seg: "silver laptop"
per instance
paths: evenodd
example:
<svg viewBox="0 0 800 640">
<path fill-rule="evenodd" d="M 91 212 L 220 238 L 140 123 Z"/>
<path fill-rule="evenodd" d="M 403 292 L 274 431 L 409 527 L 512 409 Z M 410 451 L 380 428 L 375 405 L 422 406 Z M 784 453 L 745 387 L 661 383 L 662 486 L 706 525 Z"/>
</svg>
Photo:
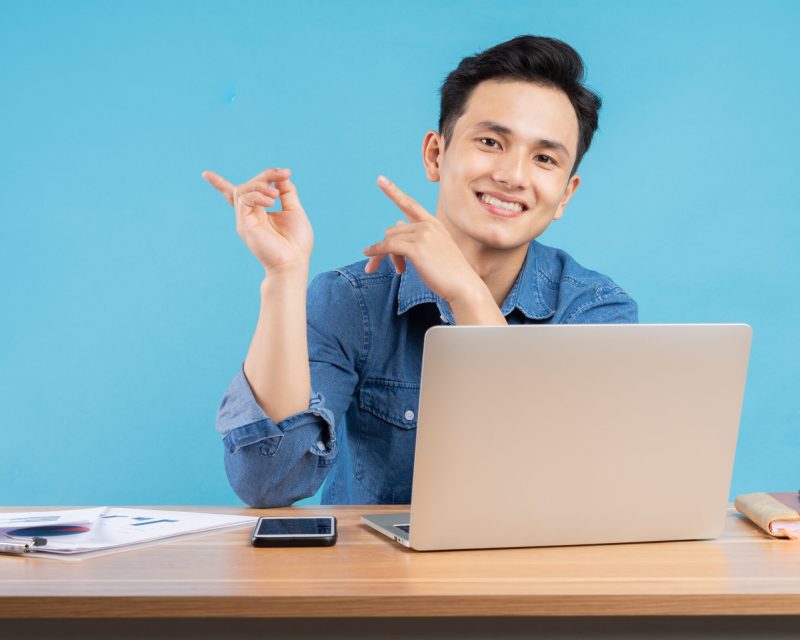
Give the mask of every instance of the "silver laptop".
<svg viewBox="0 0 800 640">
<path fill-rule="evenodd" d="M 743 324 L 689 325 L 529 325 L 502 327 L 434 327 L 427 332 L 424 346 L 414 472 L 410 514 L 362 515 L 363 522 L 416 551 L 635 542 L 711 538 L 720 535 L 724 526 L 751 342 L 751 327 Z"/>
</svg>

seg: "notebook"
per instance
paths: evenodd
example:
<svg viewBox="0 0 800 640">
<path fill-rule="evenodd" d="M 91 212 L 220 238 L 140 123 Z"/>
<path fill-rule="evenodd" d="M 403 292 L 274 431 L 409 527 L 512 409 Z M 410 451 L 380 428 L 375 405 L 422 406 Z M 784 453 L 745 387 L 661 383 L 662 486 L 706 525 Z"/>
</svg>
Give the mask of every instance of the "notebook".
<svg viewBox="0 0 800 640">
<path fill-rule="evenodd" d="M 410 514 L 362 516 L 363 522 L 405 546 L 418 550 L 466 549 L 614 543 L 713 538 L 720 534 L 724 526 L 751 342 L 751 328 L 745 324 L 640 325 L 520 325 L 501 327 L 445 326 L 431 328 L 425 336 Z"/>
<path fill-rule="evenodd" d="M 735 506 L 738 511 L 747 517 L 764 531 L 772 536 L 789 538 L 800 541 L 800 495 L 795 492 L 759 492 L 737 496 Z"/>
</svg>

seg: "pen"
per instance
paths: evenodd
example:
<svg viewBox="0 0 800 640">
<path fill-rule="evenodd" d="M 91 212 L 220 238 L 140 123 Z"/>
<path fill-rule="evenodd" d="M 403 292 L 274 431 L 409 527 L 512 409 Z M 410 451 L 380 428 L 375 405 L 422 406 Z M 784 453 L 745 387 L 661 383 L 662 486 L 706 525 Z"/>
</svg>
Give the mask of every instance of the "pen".
<svg viewBox="0 0 800 640">
<path fill-rule="evenodd" d="M 44 546 L 47 544 L 47 539 L 42 537 L 33 537 L 29 539 L 24 539 L 11 536 L 4 532 L 0 532 L 0 553 L 8 553 L 21 555 L 30 551 L 33 547 Z"/>
</svg>

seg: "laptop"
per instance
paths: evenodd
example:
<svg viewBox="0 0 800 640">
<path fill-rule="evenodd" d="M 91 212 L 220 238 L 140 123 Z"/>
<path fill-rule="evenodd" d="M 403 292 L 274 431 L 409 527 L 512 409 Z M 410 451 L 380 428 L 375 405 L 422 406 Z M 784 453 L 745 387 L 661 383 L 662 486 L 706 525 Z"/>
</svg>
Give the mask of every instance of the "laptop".
<svg viewBox="0 0 800 640">
<path fill-rule="evenodd" d="M 748 363 L 752 329 L 744 324 L 638 325 L 519 325 L 504 327 L 447 326 L 431 328 L 425 336 L 410 514 L 362 515 L 363 522 L 403 545 L 419 551 L 619 543 L 715 538 L 724 528 Z"/>
</svg>

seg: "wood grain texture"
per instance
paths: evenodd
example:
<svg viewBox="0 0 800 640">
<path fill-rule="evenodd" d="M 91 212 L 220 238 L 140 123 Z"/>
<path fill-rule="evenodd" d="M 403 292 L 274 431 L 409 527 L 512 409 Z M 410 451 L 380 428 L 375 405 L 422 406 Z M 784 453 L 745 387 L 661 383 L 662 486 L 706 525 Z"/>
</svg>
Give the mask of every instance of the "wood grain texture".
<svg viewBox="0 0 800 640">
<path fill-rule="evenodd" d="M 588 616 L 694 615 L 800 615 L 800 544 L 768 537 L 731 509 L 723 536 L 713 541 L 703 541 L 419 553 L 399 546 L 359 522 L 362 513 L 387 513 L 408 510 L 400 506 L 299 507 L 268 510 L 192 506 L 160 508 L 250 515 L 335 514 L 340 525 L 337 546 L 326 548 L 252 548 L 249 543 L 249 528 L 171 541 L 162 544 L 75 562 L 0 555 L 0 618 L 209 617 Z"/>
</svg>

